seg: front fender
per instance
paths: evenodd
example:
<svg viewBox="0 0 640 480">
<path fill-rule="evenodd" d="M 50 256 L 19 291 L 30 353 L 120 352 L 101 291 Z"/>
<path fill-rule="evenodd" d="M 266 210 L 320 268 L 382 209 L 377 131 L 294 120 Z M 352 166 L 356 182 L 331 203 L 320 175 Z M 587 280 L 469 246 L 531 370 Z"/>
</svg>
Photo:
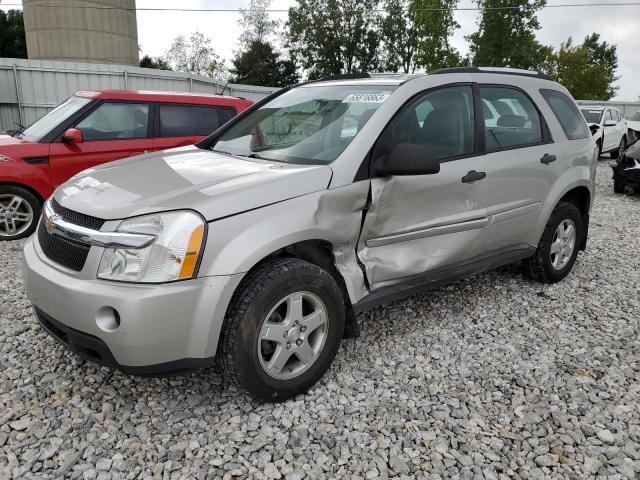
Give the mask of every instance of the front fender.
<svg viewBox="0 0 640 480">
<path fill-rule="evenodd" d="M 343 277 L 351 299 L 354 303 L 368 293 L 365 286 L 363 274 L 357 263 L 356 249 L 362 218 L 362 211 L 366 203 L 369 184 L 368 180 L 341 187 L 320 191 L 221 219 L 210 223 L 203 260 L 199 272 L 199 276 L 230 275 L 247 272 L 260 261 L 280 249 L 302 241 L 321 240 L 331 243 L 336 261 L 336 267 Z"/>
<path fill-rule="evenodd" d="M 0 183 L 8 183 L 25 186 L 34 191 L 43 199 L 47 198 L 53 193 L 53 188 L 51 184 L 50 175 L 49 164 L 30 164 L 20 159 L 12 159 L 0 161 Z"/>
</svg>

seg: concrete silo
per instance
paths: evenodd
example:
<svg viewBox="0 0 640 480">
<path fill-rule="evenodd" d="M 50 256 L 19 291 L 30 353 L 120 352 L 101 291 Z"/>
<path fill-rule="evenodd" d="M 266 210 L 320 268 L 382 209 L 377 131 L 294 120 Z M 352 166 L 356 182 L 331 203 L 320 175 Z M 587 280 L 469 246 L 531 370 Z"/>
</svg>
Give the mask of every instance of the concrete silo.
<svg viewBox="0 0 640 480">
<path fill-rule="evenodd" d="M 135 0 L 108 0 L 92 1 L 70 0 L 22 0 L 28 55 L 29 59 L 42 59 L 94 63 L 107 63 L 133 65 L 138 65 L 139 60 L 135 4 Z"/>
</svg>

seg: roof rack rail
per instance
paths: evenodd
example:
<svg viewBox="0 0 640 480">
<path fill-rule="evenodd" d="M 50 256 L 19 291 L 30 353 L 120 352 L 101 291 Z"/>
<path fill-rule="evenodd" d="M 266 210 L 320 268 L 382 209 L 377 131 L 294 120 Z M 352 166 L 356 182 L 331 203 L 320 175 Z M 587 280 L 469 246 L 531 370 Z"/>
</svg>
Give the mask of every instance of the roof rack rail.
<svg viewBox="0 0 640 480">
<path fill-rule="evenodd" d="M 435 70 L 429 73 L 429 75 L 456 73 L 481 73 L 515 75 L 535 77 L 548 80 L 553 80 L 546 74 L 537 70 L 530 70 L 513 68 L 499 67 L 452 67 L 448 68 L 444 68 Z"/>
<path fill-rule="evenodd" d="M 336 74 L 323 77 L 318 80 L 322 81 L 343 80 L 355 79 L 372 78 L 368 73 L 364 72 L 362 73 L 354 73 Z"/>
</svg>

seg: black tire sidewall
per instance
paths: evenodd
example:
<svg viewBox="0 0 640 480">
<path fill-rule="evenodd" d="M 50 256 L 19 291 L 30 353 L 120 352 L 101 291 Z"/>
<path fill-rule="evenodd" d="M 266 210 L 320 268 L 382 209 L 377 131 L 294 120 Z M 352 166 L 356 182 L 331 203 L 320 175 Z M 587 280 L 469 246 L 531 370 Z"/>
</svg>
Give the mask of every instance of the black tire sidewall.
<svg viewBox="0 0 640 480">
<path fill-rule="evenodd" d="M 344 327 L 344 304 L 340 290 L 336 283 L 328 273 L 312 264 L 278 275 L 270 280 L 269 284 L 253 297 L 247 308 L 242 312 L 241 327 L 233 345 L 235 365 L 239 384 L 246 390 L 257 397 L 272 400 L 285 399 L 305 391 L 318 381 L 330 366 L 338 350 Z M 328 333 L 323 349 L 319 357 L 310 368 L 297 377 L 289 380 L 281 380 L 270 377 L 263 369 L 258 358 L 258 339 L 260 330 L 268 312 L 288 294 L 304 291 L 317 295 L 323 302 L 327 311 Z"/>
<path fill-rule="evenodd" d="M 548 223 L 543 236 L 543 239 L 539 254 L 542 255 L 544 271 L 554 281 L 560 280 L 567 276 L 573 267 L 577 257 L 584 233 L 583 221 L 580 212 L 575 205 L 568 203 L 562 203 L 555 209 L 553 214 Z M 550 251 L 554 236 L 557 228 L 561 222 L 568 219 L 574 222 L 576 230 L 575 246 L 571 257 L 568 263 L 560 270 L 556 270 L 551 263 L 551 255 Z"/>
<path fill-rule="evenodd" d="M 16 240 L 28 237 L 35 231 L 41 214 L 42 204 L 41 202 L 33 193 L 26 189 L 15 185 L 0 185 L 0 194 L 9 194 L 19 196 L 30 204 L 33 214 L 32 222 L 28 229 L 17 235 L 9 237 L 4 236 L 0 237 L 0 241 L 9 241 Z"/>
</svg>

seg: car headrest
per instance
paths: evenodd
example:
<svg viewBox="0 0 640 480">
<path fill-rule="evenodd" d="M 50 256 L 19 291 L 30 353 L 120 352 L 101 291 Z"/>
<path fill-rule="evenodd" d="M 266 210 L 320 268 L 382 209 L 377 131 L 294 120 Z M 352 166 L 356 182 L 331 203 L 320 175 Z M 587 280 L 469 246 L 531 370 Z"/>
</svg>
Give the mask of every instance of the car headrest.
<svg viewBox="0 0 640 480">
<path fill-rule="evenodd" d="M 430 112 L 425 119 L 422 128 L 423 132 L 432 137 L 436 135 L 450 135 L 453 133 L 457 132 L 458 126 L 458 116 L 453 110 L 437 109 Z"/>
<path fill-rule="evenodd" d="M 134 117 L 137 124 L 146 125 L 147 121 L 147 114 L 143 111 L 139 109 L 135 109 L 134 112 Z"/>
<path fill-rule="evenodd" d="M 526 121 L 526 117 L 517 115 L 503 115 L 498 118 L 497 125 L 501 127 L 512 128 L 523 128 Z"/>
</svg>

